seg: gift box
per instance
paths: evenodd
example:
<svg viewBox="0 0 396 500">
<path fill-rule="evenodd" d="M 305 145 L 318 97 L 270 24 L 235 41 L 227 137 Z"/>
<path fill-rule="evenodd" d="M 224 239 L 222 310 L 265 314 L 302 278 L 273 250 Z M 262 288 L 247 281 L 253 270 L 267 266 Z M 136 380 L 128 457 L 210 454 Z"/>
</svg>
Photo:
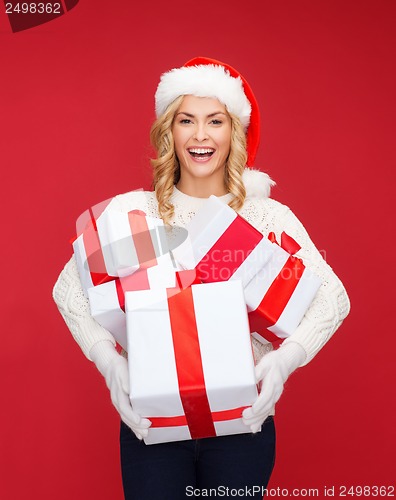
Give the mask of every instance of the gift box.
<svg viewBox="0 0 396 500">
<path fill-rule="evenodd" d="M 274 233 L 270 233 L 269 238 L 273 247 L 273 253 L 270 260 L 247 285 L 244 290 L 251 332 L 255 338 L 263 343 L 272 342 L 277 342 L 290 336 L 296 329 L 310 305 L 321 285 L 321 281 L 315 274 L 305 267 L 302 260 L 294 256 L 301 247 L 288 235 L 283 232 L 281 236 L 281 246 L 276 241 Z"/>
<path fill-rule="evenodd" d="M 141 210 L 133 210 L 129 212 L 122 212 L 109 209 L 104 212 L 97 221 L 98 234 L 103 254 L 104 261 L 109 275 L 114 276 L 127 276 L 140 269 L 146 269 L 153 266 L 160 265 L 162 260 L 167 260 L 169 252 L 165 234 L 164 224 L 161 219 L 148 216 Z"/>
<path fill-rule="evenodd" d="M 163 264 L 168 265 L 169 253 L 162 219 L 146 216 L 144 212 L 137 210 L 133 210 L 129 212 L 121 212 L 110 209 L 106 209 L 96 216 L 93 212 L 88 211 L 84 214 L 84 224 L 81 223 L 81 216 L 78 221 L 77 237 L 73 244 L 74 251 L 83 289 L 86 295 L 89 288 L 111 281 L 118 277 L 124 277 L 133 273 L 140 269 L 144 269 Z M 91 214 L 88 220 L 85 214 L 87 213 Z"/>
<path fill-rule="evenodd" d="M 107 207 L 111 200 L 106 200 L 92 207 L 79 216 L 76 222 L 76 232 L 77 236 L 72 243 L 82 286 L 85 296 L 89 288 L 114 279 L 108 275 L 105 265 L 96 226 L 96 221 Z"/>
<path fill-rule="evenodd" d="M 241 280 L 244 287 L 254 276 L 270 259 L 273 249 L 272 244 L 257 230 L 231 208 L 214 196 L 210 196 L 199 211 L 187 226 L 188 236 L 184 243 L 172 250 L 175 260 L 182 268 L 187 269 L 195 268 L 203 283 L 232 280 Z"/>
<path fill-rule="evenodd" d="M 131 403 L 134 411 L 153 422 L 145 442 L 149 444 L 249 432 L 249 428 L 242 422 L 242 411 L 256 400 L 257 394 L 254 372 L 254 363 L 245 302 L 240 280 L 206 284 L 195 284 L 181 291 L 176 289 L 170 290 L 161 289 L 126 293 L 126 301 Z"/>
<path fill-rule="evenodd" d="M 123 349 L 127 350 L 126 320 L 125 309 L 125 292 L 129 291 L 146 290 L 158 288 L 169 288 L 178 286 L 187 287 L 195 280 L 195 272 L 186 275 L 187 271 L 183 273 L 176 273 L 173 264 L 168 253 L 168 266 L 163 259 L 160 265 L 154 266 L 148 269 L 142 269 L 129 276 L 119 278 L 88 289 L 88 295 L 92 317 L 101 325 L 113 334 L 114 338 Z"/>
</svg>

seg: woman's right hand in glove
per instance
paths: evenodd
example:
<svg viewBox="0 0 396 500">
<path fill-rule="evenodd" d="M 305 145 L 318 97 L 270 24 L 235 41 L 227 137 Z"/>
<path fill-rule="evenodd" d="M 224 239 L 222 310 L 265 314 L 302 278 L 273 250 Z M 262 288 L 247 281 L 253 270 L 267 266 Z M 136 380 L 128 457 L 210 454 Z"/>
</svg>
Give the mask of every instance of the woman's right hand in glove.
<svg viewBox="0 0 396 500">
<path fill-rule="evenodd" d="M 132 408 L 129 397 L 130 389 L 129 384 L 128 363 L 126 359 L 117 352 L 112 342 L 105 340 L 94 345 L 90 351 L 90 357 L 99 371 L 104 377 L 111 396 L 111 400 L 118 412 L 123 422 L 130 427 L 138 439 L 142 439 L 147 436 L 149 428 L 151 424 L 150 420 L 140 417 Z"/>
</svg>

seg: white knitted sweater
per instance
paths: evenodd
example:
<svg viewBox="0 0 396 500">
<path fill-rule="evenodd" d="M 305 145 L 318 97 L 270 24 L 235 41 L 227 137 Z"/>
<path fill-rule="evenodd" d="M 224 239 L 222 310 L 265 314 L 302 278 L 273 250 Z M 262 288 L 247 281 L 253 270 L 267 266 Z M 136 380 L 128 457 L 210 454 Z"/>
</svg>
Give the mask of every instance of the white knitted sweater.
<svg viewBox="0 0 396 500">
<path fill-rule="evenodd" d="M 348 314 L 350 306 L 348 297 L 342 284 L 312 242 L 303 226 L 289 208 L 261 193 L 260 198 L 248 196 L 239 214 L 266 236 L 272 231 L 280 242 L 280 236 L 283 230 L 298 242 L 301 248 L 297 254 L 308 268 L 321 278 L 322 284 L 314 300 L 295 333 L 283 342 L 297 342 L 307 354 L 303 366 L 310 361 L 330 338 Z M 109 340 L 115 345 L 114 337 L 91 317 L 89 303 L 83 292 L 74 256 L 73 255 L 62 271 L 53 289 L 53 297 L 69 329 L 85 355 L 90 359 L 90 351 L 95 344 L 104 340 Z M 115 197 L 110 204 L 111 208 L 126 211 L 137 209 L 143 210 L 149 216 L 158 217 L 157 202 L 154 192 L 133 191 Z M 175 214 L 172 221 L 173 227 L 185 227 L 206 199 L 190 197 L 175 189 L 171 200 L 175 208 Z M 264 345 L 253 338 L 253 348 L 256 361 L 272 349 L 272 344 Z M 228 203 L 233 195 L 229 194 L 219 198 Z"/>
</svg>

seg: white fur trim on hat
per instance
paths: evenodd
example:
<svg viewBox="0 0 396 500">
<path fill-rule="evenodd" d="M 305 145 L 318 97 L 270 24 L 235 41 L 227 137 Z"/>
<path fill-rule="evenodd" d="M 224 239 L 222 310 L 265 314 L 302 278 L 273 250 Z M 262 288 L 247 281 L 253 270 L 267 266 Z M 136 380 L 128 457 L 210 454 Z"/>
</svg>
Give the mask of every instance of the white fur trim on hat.
<svg viewBox="0 0 396 500">
<path fill-rule="evenodd" d="M 155 108 L 157 117 L 163 114 L 168 106 L 178 97 L 182 95 L 193 95 L 199 97 L 211 97 L 216 98 L 226 106 L 228 111 L 238 116 L 246 130 L 250 121 L 251 107 L 250 103 L 245 94 L 243 88 L 242 80 L 231 76 L 228 70 L 221 66 L 209 64 L 207 65 L 200 65 L 177 68 L 171 70 L 162 75 L 155 96 Z"/>
<path fill-rule="evenodd" d="M 261 171 L 248 168 L 245 168 L 244 170 L 242 179 L 246 190 L 246 194 L 247 198 L 257 198 L 262 197 L 267 198 L 270 196 L 270 192 L 271 188 L 276 184 L 269 176 L 269 175 Z"/>
</svg>

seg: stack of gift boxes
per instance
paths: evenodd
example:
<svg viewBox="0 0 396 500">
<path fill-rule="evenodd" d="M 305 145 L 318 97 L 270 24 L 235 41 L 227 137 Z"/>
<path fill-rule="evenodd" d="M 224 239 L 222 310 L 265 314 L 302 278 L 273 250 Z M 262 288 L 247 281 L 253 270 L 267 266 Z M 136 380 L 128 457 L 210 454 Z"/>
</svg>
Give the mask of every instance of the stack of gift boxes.
<svg viewBox="0 0 396 500">
<path fill-rule="evenodd" d="M 79 219 L 76 238 L 73 245 L 83 288 L 89 299 L 92 317 L 113 334 L 118 343 L 128 352 L 131 404 L 135 411 L 152 422 L 146 444 L 250 432 L 242 421 L 242 410 L 253 404 L 257 396 L 251 335 L 261 342 L 279 342 L 293 333 L 301 321 L 321 284 L 320 280 L 294 255 L 301 247 L 284 232 L 279 245 L 273 233 L 265 237 L 227 205 L 211 195 L 187 227 L 185 241 L 170 251 L 162 220 L 146 216 L 142 211 L 120 212 L 103 206 Z"/>
</svg>

